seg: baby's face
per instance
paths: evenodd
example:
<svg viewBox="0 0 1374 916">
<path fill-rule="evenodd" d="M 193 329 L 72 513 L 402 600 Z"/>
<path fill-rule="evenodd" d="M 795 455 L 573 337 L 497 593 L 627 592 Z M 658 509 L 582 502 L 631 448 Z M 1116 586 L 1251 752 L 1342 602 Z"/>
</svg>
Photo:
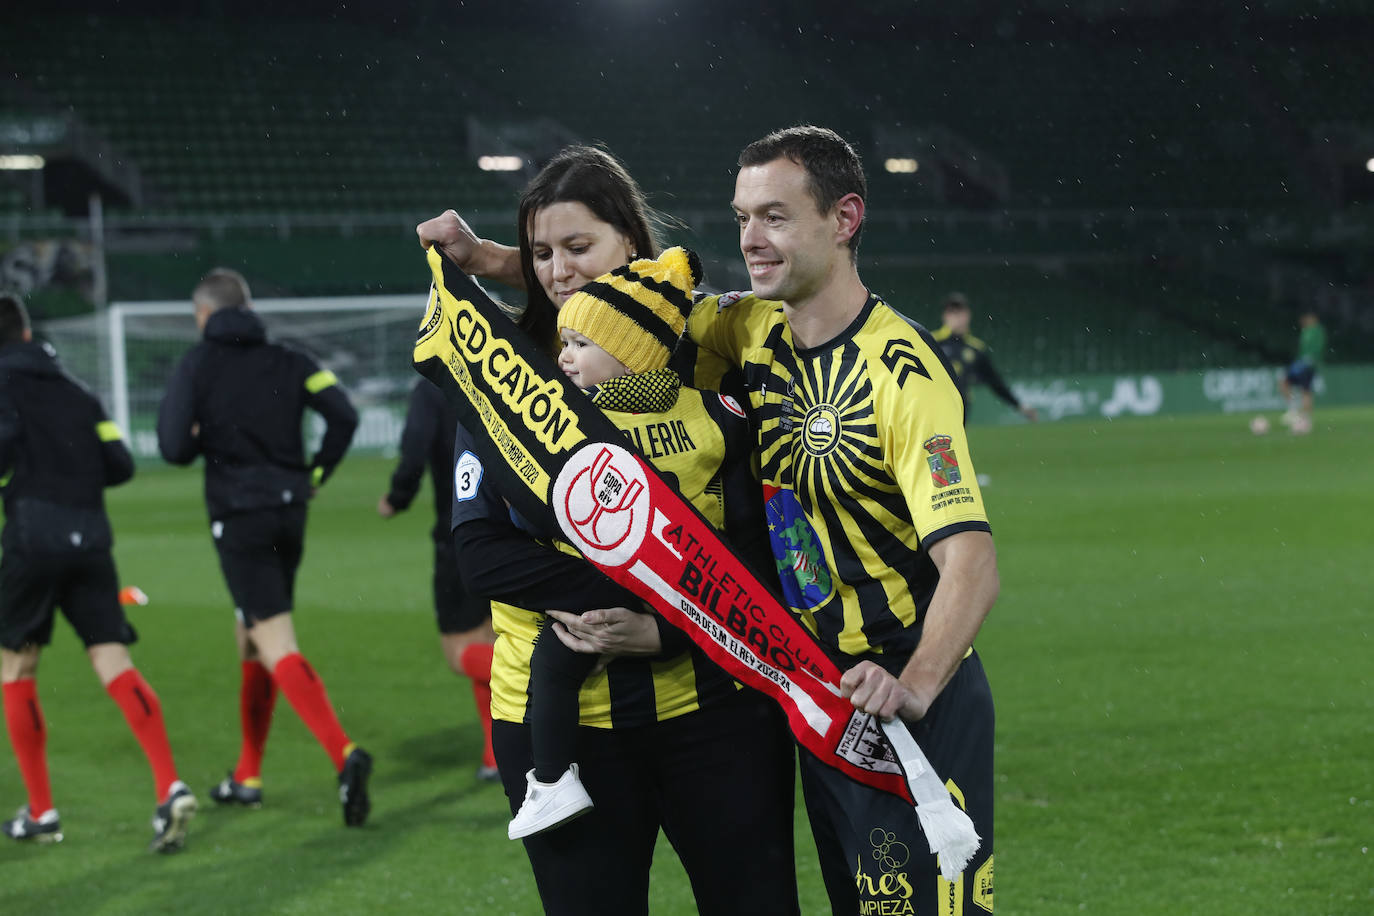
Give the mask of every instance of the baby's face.
<svg viewBox="0 0 1374 916">
<path fill-rule="evenodd" d="M 558 359 L 559 366 L 577 387 L 584 389 L 598 385 L 610 379 L 629 374 L 628 368 L 604 349 L 581 334 L 568 328 L 560 328 L 559 333 L 563 346 Z"/>
</svg>

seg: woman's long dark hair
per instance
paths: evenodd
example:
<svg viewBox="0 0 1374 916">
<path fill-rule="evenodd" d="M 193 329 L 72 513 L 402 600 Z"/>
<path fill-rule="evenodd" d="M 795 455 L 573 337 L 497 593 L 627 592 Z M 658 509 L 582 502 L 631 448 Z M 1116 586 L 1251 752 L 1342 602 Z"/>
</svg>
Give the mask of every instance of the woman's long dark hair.
<svg viewBox="0 0 1374 916">
<path fill-rule="evenodd" d="M 518 231 L 521 266 L 527 292 L 527 305 L 518 325 L 544 346 L 551 346 L 555 338 L 557 310 L 544 291 L 535 273 L 530 235 L 532 220 L 538 211 L 556 203 L 581 202 L 600 220 L 612 226 L 630 240 L 638 257 L 656 257 L 661 247 L 660 240 L 651 226 L 651 213 L 641 189 L 620 162 L 606 150 L 582 145 L 566 147 L 546 164 L 527 187 L 521 198 L 518 213 Z"/>
</svg>

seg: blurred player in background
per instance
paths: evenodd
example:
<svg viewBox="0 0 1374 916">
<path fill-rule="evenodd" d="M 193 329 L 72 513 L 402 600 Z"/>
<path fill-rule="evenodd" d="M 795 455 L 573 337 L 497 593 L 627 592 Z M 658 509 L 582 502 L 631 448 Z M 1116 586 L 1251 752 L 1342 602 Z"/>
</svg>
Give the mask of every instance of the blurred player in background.
<svg viewBox="0 0 1374 916">
<path fill-rule="evenodd" d="M 60 817 L 52 802 L 46 755 L 46 727 L 37 692 L 36 677 L 41 650 L 49 643 L 57 606 L 76 631 L 103 686 L 121 710 L 152 767 L 157 803 L 153 819 L 152 851 L 165 852 L 180 848 L 198 803 L 188 788 L 178 778 L 157 695 L 134 666 L 128 648 L 137 638 L 119 603 L 117 575 L 111 552 L 113 539 L 102 490 L 129 480 L 134 472 L 133 459 L 114 423 L 108 421 L 97 399 L 63 370 L 50 349 L 32 341 L 27 312 L 18 298 L 0 295 L 0 485 L 3 489 L 5 523 L 0 545 L 0 666 L 6 723 L 29 800 L 2 828 L 13 840 L 61 841 Z"/>
<path fill-rule="evenodd" d="M 943 351 L 954 374 L 954 379 L 965 406 L 965 422 L 971 405 L 971 385 L 980 382 L 986 384 L 997 396 L 1032 422 L 1038 421 L 1038 411 L 1033 407 L 1023 405 L 992 364 L 987 343 L 970 334 L 971 312 L 967 299 L 962 293 L 954 292 L 946 298 L 942 314 L 943 325 L 932 335 Z"/>
<path fill-rule="evenodd" d="M 453 449 L 457 426 L 456 414 L 434 383 L 422 378 L 411 392 L 401 440 L 399 462 L 391 478 L 389 491 L 377 502 L 377 513 L 387 519 L 409 508 L 417 493 L 427 466 L 430 472 L 436 519 L 432 534 L 434 545 L 433 597 L 443 652 L 452 672 L 470 678 L 483 736 L 483 754 L 476 776 L 483 781 L 499 781 L 491 739 L 491 669 L 495 636 L 492 627 L 489 601 L 474 595 L 465 588 L 458 573 L 458 564 L 450 533 L 453 492 Z"/>
<path fill-rule="evenodd" d="M 252 309 L 248 284 L 238 272 L 218 268 L 204 277 L 192 292 L 195 316 L 204 338 L 183 357 L 170 378 L 158 415 L 158 446 L 167 462 L 186 466 L 199 454 L 205 455 L 205 496 L 214 542 L 228 588 L 236 606 L 236 636 L 241 658 L 241 754 L 235 769 L 210 792 L 216 803 L 258 806 L 262 800 L 261 765 L 278 687 L 326 751 L 337 771 L 345 825 L 361 826 L 370 809 L 367 785 L 373 762 L 369 754 L 350 740 L 339 722 L 320 676 L 299 651 L 291 617 L 296 573 L 303 552 L 308 502 L 344 456 L 357 425 L 357 414 L 335 376 L 304 353 L 267 341 L 265 325 Z M 306 407 L 324 417 L 327 426 L 319 452 L 305 461 L 302 428 Z"/>
<path fill-rule="evenodd" d="M 1282 420 L 1296 434 L 1306 434 L 1312 430 L 1313 388 L 1315 380 L 1323 365 L 1327 346 L 1327 334 L 1315 312 L 1307 311 L 1300 316 L 1300 331 L 1297 357 L 1288 367 L 1280 382 L 1280 393 L 1289 406 Z M 1294 387 L 1300 391 L 1300 402 L 1294 405 L 1292 396 Z"/>
</svg>

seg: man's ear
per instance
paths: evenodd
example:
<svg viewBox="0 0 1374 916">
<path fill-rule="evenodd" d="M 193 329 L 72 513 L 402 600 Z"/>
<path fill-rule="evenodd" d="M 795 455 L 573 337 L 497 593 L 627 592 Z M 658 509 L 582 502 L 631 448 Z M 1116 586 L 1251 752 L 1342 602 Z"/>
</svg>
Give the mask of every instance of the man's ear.
<svg viewBox="0 0 1374 916">
<path fill-rule="evenodd" d="M 865 213 L 865 205 L 863 200 L 858 194 L 850 193 L 839 199 L 836 203 L 834 209 L 837 218 L 838 230 L 838 241 L 848 244 L 849 240 L 860 230 Z"/>
</svg>

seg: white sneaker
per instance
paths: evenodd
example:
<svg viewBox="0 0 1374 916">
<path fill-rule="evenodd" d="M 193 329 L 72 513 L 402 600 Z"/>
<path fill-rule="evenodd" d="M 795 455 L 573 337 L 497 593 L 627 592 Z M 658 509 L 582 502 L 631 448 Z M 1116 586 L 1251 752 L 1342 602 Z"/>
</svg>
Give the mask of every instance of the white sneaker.
<svg viewBox="0 0 1374 916">
<path fill-rule="evenodd" d="M 591 799 L 580 781 L 577 764 L 573 763 L 554 784 L 536 781 L 533 769 L 527 773 L 527 790 L 522 805 L 508 826 L 508 837 L 513 840 L 537 834 L 552 829 L 589 811 L 594 806 Z"/>
</svg>

